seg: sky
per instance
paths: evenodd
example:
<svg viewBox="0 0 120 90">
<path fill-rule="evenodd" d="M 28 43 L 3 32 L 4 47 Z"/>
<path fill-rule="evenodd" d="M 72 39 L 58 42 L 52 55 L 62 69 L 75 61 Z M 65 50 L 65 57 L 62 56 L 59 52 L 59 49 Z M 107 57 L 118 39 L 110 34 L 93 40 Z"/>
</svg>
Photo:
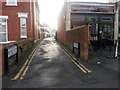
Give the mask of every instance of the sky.
<svg viewBox="0 0 120 90">
<path fill-rule="evenodd" d="M 64 3 L 64 0 L 38 0 L 39 5 L 40 9 L 40 22 L 43 23 L 47 23 L 51 28 L 56 29 L 57 29 L 57 18 L 62 7 Z M 100 1 L 96 0 L 70 0 L 73 1 L 88 2 L 100 2 L 107 3 L 110 1 L 108 0 L 98 0 Z"/>
</svg>

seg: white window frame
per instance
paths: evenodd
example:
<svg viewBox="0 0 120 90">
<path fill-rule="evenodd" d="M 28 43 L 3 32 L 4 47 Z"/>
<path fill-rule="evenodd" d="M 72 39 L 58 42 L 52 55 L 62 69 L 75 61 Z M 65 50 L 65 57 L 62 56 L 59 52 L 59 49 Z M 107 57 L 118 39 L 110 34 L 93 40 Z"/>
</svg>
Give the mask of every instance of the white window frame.
<svg viewBox="0 0 120 90">
<path fill-rule="evenodd" d="M 7 22 L 8 16 L 0 16 L 0 18 L 5 19 L 6 19 L 6 22 L 4 22 L 5 23 L 6 27 L 6 31 L 4 32 L 0 32 L 1 33 L 6 33 L 6 41 L 4 42 L 0 42 L 0 44 L 8 43 L 8 29 Z M 3 22 L 1 22 L 0 23 L 3 24 Z"/>
<path fill-rule="evenodd" d="M 20 12 L 19 11 L 18 16 L 20 19 L 20 38 L 27 38 L 27 21 L 28 13 L 24 12 Z M 21 26 L 21 19 L 24 18 L 26 19 L 26 21 L 25 24 L 26 22 L 25 26 Z M 26 28 L 25 31 L 26 29 L 25 33 L 26 31 L 26 35 L 22 35 L 22 28 Z"/>
<path fill-rule="evenodd" d="M 14 0 L 16 1 L 12 4 L 9 2 L 12 0 L 6 0 L 6 6 L 18 6 L 17 1 L 19 0 Z"/>
</svg>

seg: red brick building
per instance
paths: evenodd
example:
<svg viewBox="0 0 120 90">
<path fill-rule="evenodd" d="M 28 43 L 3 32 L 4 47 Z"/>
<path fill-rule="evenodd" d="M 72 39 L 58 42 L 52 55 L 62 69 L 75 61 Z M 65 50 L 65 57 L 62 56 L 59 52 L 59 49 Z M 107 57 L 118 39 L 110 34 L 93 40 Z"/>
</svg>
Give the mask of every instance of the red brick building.
<svg viewBox="0 0 120 90">
<path fill-rule="evenodd" d="M 26 1 L 22 2 L 21 2 L 18 0 L 14 0 L 14 2 L 10 0 L 6 0 L 6 2 L 2 2 L 2 9 L 0 17 L 0 25 L 1 25 L 0 27 L 2 31 L 0 33 L 0 43 L 5 43 L 11 41 L 19 41 L 25 39 L 33 38 L 35 39 L 39 39 L 39 31 L 40 29 L 39 24 L 40 26 L 39 19 L 39 8 L 38 4 L 36 0 L 28 0 L 25 2 Z"/>
<path fill-rule="evenodd" d="M 42 39 L 42 33 L 40 28 L 39 13 L 40 13 L 39 6 L 37 0 L 2 0 L 2 3 L 0 0 L 0 75 L 2 73 L 3 75 L 4 71 L 4 61 L 4 48 L 7 46 L 11 45 L 11 42 L 15 42 L 18 43 L 19 50 L 18 51 L 21 56 L 22 54 L 22 53 L 32 47 L 33 42 L 33 40 L 35 44 L 35 42 L 40 39 Z M 2 71 L 3 70 L 3 73 Z"/>
</svg>

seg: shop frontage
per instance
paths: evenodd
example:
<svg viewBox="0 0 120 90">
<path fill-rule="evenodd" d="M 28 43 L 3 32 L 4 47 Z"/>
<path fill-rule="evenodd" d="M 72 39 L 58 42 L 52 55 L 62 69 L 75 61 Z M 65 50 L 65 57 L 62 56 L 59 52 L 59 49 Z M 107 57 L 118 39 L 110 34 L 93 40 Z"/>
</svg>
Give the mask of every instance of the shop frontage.
<svg viewBox="0 0 120 90">
<path fill-rule="evenodd" d="M 88 54 L 89 52 L 89 57 L 93 57 L 94 54 L 96 54 L 96 52 L 100 55 L 106 57 L 114 57 L 115 46 L 114 45 L 114 12 L 115 14 L 114 8 L 115 4 L 103 3 L 86 3 L 81 2 L 79 3 L 74 2 L 72 3 L 71 4 L 71 28 L 73 28 L 83 25 L 88 25 L 89 29 L 88 27 L 89 36 L 88 41 L 89 39 L 89 49 Z M 102 55 L 101 51 L 105 52 Z"/>
<path fill-rule="evenodd" d="M 64 27 L 63 29 L 59 28 L 57 35 L 58 35 L 58 40 L 62 43 L 66 45 L 68 45 L 68 47 L 71 47 L 72 44 L 69 44 L 75 41 L 78 41 L 81 45 L 81 42 L 79 41 L 77 40 L 82 40 L 84 41 L 85 36 L 89 42 L 86 42 L 88 46 L 87 47 L 85 43 L 84 45 L 80 47 L 82 48 L 88 48 L 88 52 L 85 51 L 85 53 L 88 53 L 88 57 L 94 57 L 90 55 L 92 55 L 98 53 L 99 57 L 100 55 L 103 57 L 110 57 L 110 58 L 115 56 L 116 49 L 116 45 L 115 32 L 116 34 L 115 25 L 115 11 L 116 13 L 115 7 L 115 3 L 102 3 L 84 2 L 68 2 L 66 3 L 65 3 L 64 7 L 66 7 L 66 9 L 63 9 L 60 14 L 62 19 L 65 22 L 60 24 L 62 26 L 60 27 Z M 84 27 L 88 27 L 87 29 L 88 37 L 87 34 L 80 34 L 76 33 L 76 36 L 74 32 L 76 32 L 80 31 L 80 32 L 84 33 L 83 32 L 87 30 L 80 29 L 79 27 L 86 26 Z M 63 33 L 64 40 L 63 41 L 62 37 L 58 34 Z M 81 39 L 81 36 L 79 35 L 82 35 L 84 38 Z M 78 31 L 74 31 L 76 30 L 77 27 L 78 29 Z M 68 39 L 67 35 L 70 37 Z M 72 39 L 70 43 L 70 38 Z M 102 51 L 103 53 L 100 52 Z M 62 16 L 63 14 L 63 18 Z M 68 34 L 69 33 L 69 36 Z"/>
<path fill-rule="evenodd" d="M 96 34 L 97 34 L 96 38 L 98 41 L 101 37 L 100 36 L 101 32 L 103 34 L 102 37 L 105 38 L 109 38 L 113 39 L 114 27 L 114 4 L 97 3 L 96 3 L 71 3 L 71 26 L 72 28 L 82 25 L 87 24 L 89 25 L 89 29 L 91 29 L 88 31 L 91 31 L 93 20 L 94 18 L 96 22 L 93 24 L 96 24 Z"/>
</svg>

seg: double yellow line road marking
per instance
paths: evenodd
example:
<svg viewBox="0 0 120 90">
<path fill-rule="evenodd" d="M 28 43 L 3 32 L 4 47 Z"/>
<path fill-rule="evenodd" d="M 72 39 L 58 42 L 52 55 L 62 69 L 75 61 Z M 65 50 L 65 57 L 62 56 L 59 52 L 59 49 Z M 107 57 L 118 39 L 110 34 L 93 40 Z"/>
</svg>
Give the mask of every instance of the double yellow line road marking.
<svg viewBox="0 0 120 90">
<path fill-rule="evenodd" d="M 77 60 L 77 59 L 72 56 L 69 52 L 64 49 L 63 48 L 64 51 L 67 55 L 72 61 L 82 72 L 87 73 L 91 73 L 91 71 L 86 67 L 78 61 Z M 68 55 L 68 53 L 69 53 L 69 54 Z"/>
<path fill-rule="evenodd" d="M 14 80 L 23 79 L 26 74 L 26 73 L 29 68 L 31 62 L 34 56 L 35 52 L 37 48 L 37 46 L 32 52 L 24 64 L 20 70 L 16 75 L 15 77 L 10 80 Z"/>
<path fill-rule="evenodd" d="M 32 52 L 24 64 L 20 70 L 13 79 L 10 80 L 18 80 L 18 79 L 22 80 L 26 74 L 27 70 L 28 70 L 31 63 L 35 54 L 35 52 L 37 48 L 37 46 Z M 70 53 L 68 55 L 68 52 L 67 51 L 63 49 L 64 51 L 67 55 L 68 56 L 70 56 L 69 57 L 72 61 L 82 72 L 87 73 L 91 73 L 91 71 L 82 64 L 76 60 L 77 59 L 73 57 Z"/>
</svg>

